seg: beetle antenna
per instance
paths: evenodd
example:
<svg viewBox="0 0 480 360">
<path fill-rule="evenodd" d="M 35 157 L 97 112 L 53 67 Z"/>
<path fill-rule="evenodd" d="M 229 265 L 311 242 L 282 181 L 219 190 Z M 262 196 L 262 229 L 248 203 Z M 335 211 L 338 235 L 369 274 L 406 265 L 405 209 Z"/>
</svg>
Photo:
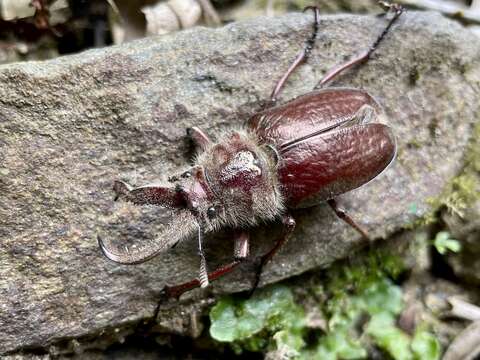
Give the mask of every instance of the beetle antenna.
<svg viewBox="0 0 480 360">
<path fill-rule="evenodd" d="M 198 234 L 198 253 L 200 257 L 200 261 L 199 276 L 200 287 L 203 288 L 207 287 L 209 284 L 206 259 L 203 250 L 202 246 L 203 236 L 203 231 L 202 227 L 198 221 L 197 220 Z"/>
</svg>

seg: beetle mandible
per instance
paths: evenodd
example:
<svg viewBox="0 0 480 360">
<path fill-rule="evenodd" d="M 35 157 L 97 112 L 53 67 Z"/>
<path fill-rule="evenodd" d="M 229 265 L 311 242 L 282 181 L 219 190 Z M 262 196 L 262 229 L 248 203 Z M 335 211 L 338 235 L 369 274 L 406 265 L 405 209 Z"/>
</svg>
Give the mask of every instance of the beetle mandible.
<svg viewBox="0 0 480 360">
<path fill-rule="evenodd" d="M 122 264 L 137 264 L 148 260 L 174 246 L 180 240 L 198 234 L 198 251 L 200 258 L 200 269 L 198 278 L 180 285 L 164 288 L 167 296 L 178 297 L 186 291 L 199 286 L 205 287 L 212 281 L 231 271 L 249 256 L 249 235 L 244 230 L 236 232 L 234 238 L 234 261 L 209 273 L 202 246 L 204 234 L 223 227 L 242 229 L 256 225 L 259 220 L 271 221 L 280 218 L 284 226 L 282 235 L 271 250 L 262 257 L 253 289 L 257 288 L 262 268 L 286 241 L 295 228 L 295 221 L 288 210 L 310 206 L 326 200 L 338 216 L 368 239 L 367 233 L 344 211 L 337 206 L 334 197 L 363 185 L 377 176 L 393 161 L 396 151 L 396 142 L 391 128 L 375 121 L 382 108 L 366 91 L 352 88 L 329 88 L 324 86 L 344 71 L 368 60 L 403 11 L 400 5 L 379 1 L 390 17 L 384 30 L 367 50 L 328 71 L 312 91 L 281 105 L 275 105 L 276 99 L 292 72 L 307 59 L 313 47 L 319 24 L 319 10 L 315 7 L 307 7 L 315 12 L 313 30 L 305 46 L 276 85 L 271 95 L 271 106 L 253 115 L 244 130 L 232 131 L 215 143 L 197 126 L 186 130 L 199 152 L 195 165 L 180 175 L 170 177 L 171 187 L 153 185 L 134 188 L 120 180 L 114 183 L 115 197 L 140 205 L 157 205 L 177 211 L 175 224 L 171 225 L 153 247 L 135 251 L 131 249 L 108 246 L 98 237 L 99 245 L 106 258 Z"/>
</svg>

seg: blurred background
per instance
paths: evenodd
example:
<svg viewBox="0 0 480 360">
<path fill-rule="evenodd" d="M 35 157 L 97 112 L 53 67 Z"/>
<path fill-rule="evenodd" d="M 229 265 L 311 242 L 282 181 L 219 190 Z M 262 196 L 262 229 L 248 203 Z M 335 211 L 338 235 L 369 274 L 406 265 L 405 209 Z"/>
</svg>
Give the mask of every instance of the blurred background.
<svg viewBox="0 0 480 360">
<path fill-rule="evenodd" d="M 213 27 L 232 22 L 262 15 L 273 16 L 292 11 L 300 11 L 307 5 L 317 5 L 323 14 L 344 12 L 353 13 L 381 13 L 376 0 L 354 0 L 322 1 L 292 0 L 265 0 L 261 1 L 247 0 L 175 0 L 165 1 L 141 0 L 0 0 L 0 64 L 25 60 L 39 60 L 53 58 L 60 55 L 74 53 L 91 48 L 95 48 L 118 44 L 147 36 L 163 34 L 197 26 L 208 26 Z M 408 0 L 398 2 L 409 8 L 435 10 L 454 18 L 477 31 L 480 23 L 480 1 L 448 0 Z"/>
</svg>

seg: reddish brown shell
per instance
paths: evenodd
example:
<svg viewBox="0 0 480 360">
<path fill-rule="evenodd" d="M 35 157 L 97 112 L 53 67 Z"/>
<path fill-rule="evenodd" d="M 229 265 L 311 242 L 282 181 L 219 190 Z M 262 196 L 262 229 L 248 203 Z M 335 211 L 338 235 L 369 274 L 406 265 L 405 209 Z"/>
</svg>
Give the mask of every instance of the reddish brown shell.
<svg viewBox="0 0 480 360">
<path fill-rule="evenodd" d="M 320 201 L 327 200 L 365 184 L 383 171 L 394 158 L 396 145 L 393 134 L 390 128 L 383 124 L 366 124 L 326 132 L 303 141 L 281 153 L 281 161 L 278 171 L 280 181 L 289 206 L 299 206 L 302 202 L 311 200 Z"/>
<path fill-rule="evenodd" d="M 387 125 L 377 123 L 363 124 L 353 121 L 361 108 L 368 104 L 376 113 L 380 108 L 374 99 L 365 91 L 354 89 L 338 89 L 333 88 L 317 91 L 304 95 L 285 104 L 254 115 L 249 124 L 256 133 L 262 143 L 269 144 L 275 147 L 279 155 L 278 174 L 284 196 L 287 200 L 287 206 L 296 207 L 327 200 L 365 184 L 383 171 L 394 158 L 396 150 L 395 138 L 391 129 Z"/>
<path fill-rule="evenodd" d="M 328 88 L 308 93 L 286 103 L 255 114 L 249 121 L 250 128 L 254 129 L 261 141 L 266 143 L 273 144 L 279 149 L 304 137 L 309 137 L 341 125 L 353 119 L 362 107 L 368 105 L 376 111 L 380 109 L 379 105 L 366 91 L 350 88 Z"/>
</svg>

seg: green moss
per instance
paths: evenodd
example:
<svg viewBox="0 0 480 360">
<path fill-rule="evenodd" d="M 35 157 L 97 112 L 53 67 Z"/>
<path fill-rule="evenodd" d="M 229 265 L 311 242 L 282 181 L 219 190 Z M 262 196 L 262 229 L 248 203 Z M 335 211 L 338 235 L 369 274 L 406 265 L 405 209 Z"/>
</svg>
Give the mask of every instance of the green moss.
<svg viewBox="0 0 480 360">
<path fill-rule="evenodd" d="M 381 312 L 372 318 L 367 326 L 366 331 L 373 339 L 376 344 L 393 358 L 397 360 L 413 360 L 413 356 L 410 347 L 411 338 L 395 325 L 395 317 L 392 313 L 386 312 Z"/>
<path fill-rule="evenodd" d="M 417 328 L 412 341 L 411 347 L 413 354 L 416 359 L 427 359 L 425 360 L 434 359 L 440 359 L 441 349 L 439 341 L 429 332 L 421 326 Z"/>
<path fill-rule="evenodd" d="M 450 212 L 462 217 L 464 210 L 480 199 L 480 122 L 474 127 L 474 132 L 467 151 L 465 159 L 465 165 L 461 173 L 449 182 L 441 195 L 436 198 L 429 199 L 428 202 L 432 210 L 421 219 L 414 223 L 412 227 L 427 225 L 437 222 L 438 209 L 446 208 Z"/>
<path fill-rule="evenodd" d="M 367 358 L 368 354 L 366 350 L 358 339 L 351 336 L 347 327 L 344 326 L 322 337 L 316 347 L 312 349 L 307 349 L 300 354 L 299 358 L 303 360 L 312 359 L 363 359 Z"/>
<path fill-rule="evenodd" d="M 412 337 L 404 332 L 396 326 L 396 321 L 403 309 L 402 292 L 401 288 L 393 283 L 392 279 L 397 277 L 405 269 L 400 258 L 381 250 L 371 253 L 355 264 L 348 266 L 341 264 L 334 265 L 317 285 L 309 286 L 311 299 L 307 302 L 316 301 L 327 323 L 327 331 L 323 332 L 317 329 L 309 329 L 304 310 L 297 303 L 290 287 L 282 285 L 275 285 L 259 291 L 250 299 L 227 297 L 220 300 L 211 310 L 210 317 L 212 324 L 210 330 L 211 336 L 218 341 L 227 342 L 237 353 L 245 350 L 256 351 L 279 350 L 289 358 L 302 359 L 367 359 L 368 349 L 375 345 L 394 359 L 438 359 L 440 352 L 438 342 L 434 336 L 422 328 Z"/>
<path fill-rule="evenodd" d="M 445 206 L 447 210 L 463 218 L 463 211 L 476 200 L 479 198 L 478 190 L 479 186 L 477 176 L 469 171 L 453 179 L 449 186 L 449 192 L 444 196 L 436 200 L 440 202 L 439 206 Z M 431 202 L 435 205 L 435 200 Z"/>
<path fill-rule="evenodd" d="M 233 348 L 238 352 L 243 348 L 250 351 L 263 351 L 272 343 L 264 338 L 276 336 L 277 345 L 283 342 L 294 350 L 303 346 L 302 333 L 305 327 L 304 321 L 305 317 L 303 309 L 295 303 L 292 292 L 288 287 L 281 285 L 276 285 L 258 291 L 249 299 L 230 297 L 223 298 L 213 307 L 210 313 L 211 324 L 210 333 L 215 340 L 223 342 L 229 342 L 234 344 Z"/>
</svg>

